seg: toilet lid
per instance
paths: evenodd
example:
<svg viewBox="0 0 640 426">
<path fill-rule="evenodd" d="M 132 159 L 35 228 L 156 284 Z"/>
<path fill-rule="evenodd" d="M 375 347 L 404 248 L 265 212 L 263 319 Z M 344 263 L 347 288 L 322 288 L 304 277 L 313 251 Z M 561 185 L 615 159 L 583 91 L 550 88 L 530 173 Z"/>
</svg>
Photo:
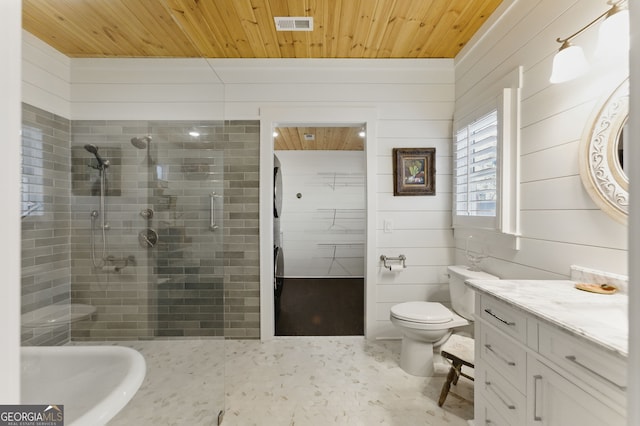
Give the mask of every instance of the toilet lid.
<svg viewBox="0 0 640 426">
<path fill-rule="evenodd" d="M 398 319 L 417 322 L 432 323 L 445 323 L 453 320 L 453 316 L 450 310 L 440 303 L 434 302 L 407 302 L 396 305 L 391 308 L 391 314 Z"/>
</svg>

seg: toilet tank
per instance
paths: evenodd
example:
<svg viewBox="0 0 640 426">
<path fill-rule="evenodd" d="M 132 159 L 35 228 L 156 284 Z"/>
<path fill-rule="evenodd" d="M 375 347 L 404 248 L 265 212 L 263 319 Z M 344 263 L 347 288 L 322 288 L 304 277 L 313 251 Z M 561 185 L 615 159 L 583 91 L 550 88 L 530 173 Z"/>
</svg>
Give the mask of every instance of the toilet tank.
<svg viewBox="0 0 640 426">
<path fill-rule="evenodd" d="M 451 300 L 453 310 L 459 315 L 469 320 L 474 320 L 473 316 L 475 305 L 475 292 L 464 284 L 465 280 L 472 279 L 496 280 L 500 278 L 493 275 L 480 271 L 471 271 L 468 266 L 460 265 L 448 266 L 449 284 L 449 289 Z"/>
</svg>

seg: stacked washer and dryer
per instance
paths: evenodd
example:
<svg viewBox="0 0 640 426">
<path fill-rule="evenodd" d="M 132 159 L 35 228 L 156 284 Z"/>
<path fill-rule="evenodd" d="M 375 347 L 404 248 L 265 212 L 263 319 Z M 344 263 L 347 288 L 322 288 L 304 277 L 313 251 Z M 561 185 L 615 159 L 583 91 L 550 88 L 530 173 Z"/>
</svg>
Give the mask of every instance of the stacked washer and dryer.
<svg viewBox="0 0 640 426">
<path fill-rule="evenodd" d="M 274 260 L 274 304 L 275 320 L 277 321 L 280 312 L 281 298 L 284 282 L 284 256 L 282 244 L 282 239 L 280 225 L 280 219 L 282 215 L 282 176 L 281 163 L 275 154 L 274 157 L 274 187 L 273 194 L 274 204 L 273 208 Z"/>
</svg>

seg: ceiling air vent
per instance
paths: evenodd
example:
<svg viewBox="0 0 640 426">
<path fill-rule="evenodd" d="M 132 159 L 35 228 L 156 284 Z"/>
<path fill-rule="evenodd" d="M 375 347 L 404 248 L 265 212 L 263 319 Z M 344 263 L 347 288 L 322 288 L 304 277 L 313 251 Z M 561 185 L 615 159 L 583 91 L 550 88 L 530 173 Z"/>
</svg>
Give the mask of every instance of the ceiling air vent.
<svg viewBox="0 0 640 426">
<path fill-rule="evenodd" d="M 313 31 L 313 17 L 274 17 L 275 22 L 277 31 Z"/>
<path fill-rule="evenodd" d="M 304 133 L 304 135 L 303 136 L 305 141 L 314 141 L 315 139 L 315 135 L 311 133 Z"/>
</svg>

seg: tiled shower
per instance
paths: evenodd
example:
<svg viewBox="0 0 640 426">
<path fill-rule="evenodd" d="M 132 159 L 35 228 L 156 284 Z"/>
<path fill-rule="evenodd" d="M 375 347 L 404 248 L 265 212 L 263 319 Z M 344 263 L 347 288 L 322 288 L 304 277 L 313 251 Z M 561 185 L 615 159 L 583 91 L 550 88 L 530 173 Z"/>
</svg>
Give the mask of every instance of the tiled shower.
<svg viewBox="0 0 640 426">
<path fill-rule="evenodd" d="M 75 303 L 88 304 L 98 308 L 97 321 L 79 322 L 72 327 L 71 340 L 115 340 L 175 336 L 222 336 L 224 329 L 223 268 L 223 227 L 222 218 L 224 159 L 223 152 L 216 143 L 222 141 L 224 122 L 73 121 L 72 126 L 72 152 L 71 237 L 72 283 L 71 300 Z M 102 156 L 112 162 L 106 170 L 107 177 L 105 209 L 107 243 L 103 262 L 100 221 L 91 229 L 91 212 L 99 210 L 100 171 L 91 167 L 96 158 L 84 148 L 85 143 L 98 147 Z M 211 230 L 211 197 L 213 197 L 213 218 L 218 217 L 217 229 Z M 144 137 L 149 141 L 138 149 L 130 140 Z M 98 268 L 92 264 L 92 250 L 97 251 Z M 197 138 L 188 134 L 196 130 L 201 134 Z M 91 247 L 92 231 L 95 244 Z"/>
<path fill-rule="evenodd" d="M 37 329 L 23 329 L 22 345 L 58 345 L 70 341 L 144 340 L 158 338 L 197 338 L 203 336 L 257 338 L 259 331 L 258 178 L 259 152 L 259 123 L 255 121 L 71 121 L 26 104 L 23 108 L 23 150 L 22 313 L 26 314 L 52 304 L 67 303 L 90 305 L 97 309 L 90 320 Z M 100 200 L 100 172 L 96 158 L 84 145 L 93 145 L 109 164 L 105 171 L 104 213 L 106 244 L 102 240 L 102 210 Z M 132 138 L 145 138 L 146 145 L 132 143 Z"/>
<path fill-rule="evenodd" d="M 21 300 L 23 316 L 52 304 L 70 303 L 71 294 L 70 211 L 70 121 L 37 108 L 23 104 L 22 113 L 22 230 L 21 246 L 22 256 Z M 35 329 L 22 327 L 22 345 L 56 345 L 64 343 L 70 339 L 70 326 L 63 324 L 59 326 Z"/>
</svg>

